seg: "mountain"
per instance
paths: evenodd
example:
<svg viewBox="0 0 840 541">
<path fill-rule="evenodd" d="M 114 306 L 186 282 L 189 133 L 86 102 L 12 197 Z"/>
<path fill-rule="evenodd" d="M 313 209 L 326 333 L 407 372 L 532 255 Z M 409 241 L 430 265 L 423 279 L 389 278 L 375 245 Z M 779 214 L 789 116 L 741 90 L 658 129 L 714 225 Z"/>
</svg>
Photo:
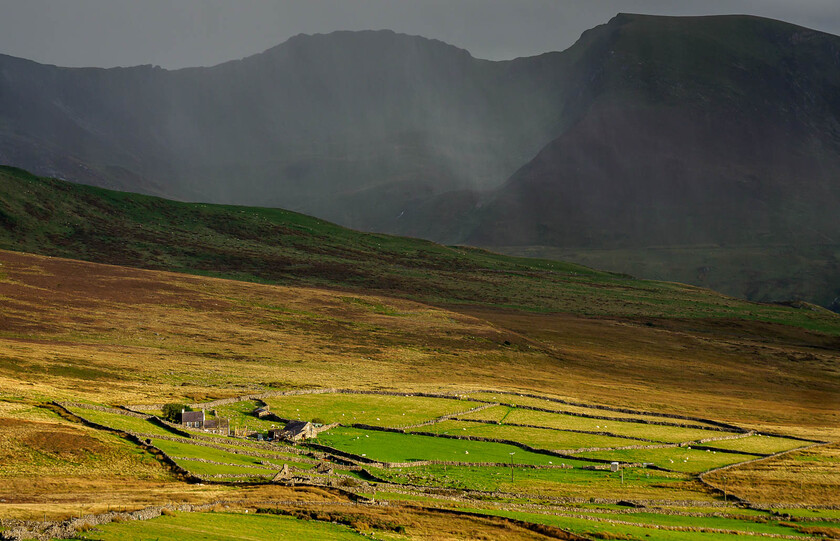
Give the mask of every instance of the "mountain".
<svg viewBox="0 0 840 541">
<path fill-rule="evenodd" d="M 828 306 L 840 293 L 840 215 L 836 211 L 840 202 L 840 39 L 778 22 L 744 17 L 659 18 L 625 16 L 593 31 L 603 46 L 601 55 L 590 64 L 592 75 L 585 114 L 515 173 L 471 219 L 476 224 L 465 240 L 481 245 L 562 247 L 566 251 L 625 253 L 646 249 L 648 268 L 702 251 L 709 262 L 715 250 L 729 255 L 709 265 L 699 259 L 685 270 L 698 276 L 670 273 L 669 278 L 703 283 L 725 291 L 730 284 L 714 283 L 738 272 L 745 278 L 730 292 L 761 299 L 808 297 Z M 744 257 L 751 253 L 784 253 L 805 259 L 810 276 L 792 275 L 769 286 L 746 276 L 763 272 L 768 278 L 781 262 Z M 636 268 L 636 272 L 649 276 L 653 273 Z M 656 254 L 650 248 L 668 248 Z"/>
<path fill-rule="evenodd" d="M 554 120 L 542 114 L 561 84 L 562 70 L 548 69 L 538 79 L 522 75 L 518 62 L 497 63 L 473 59 L 467 52 L 441 42 L 381 30 L 295 37 L 261 54 L 212 67 L 169 71 L 150 66 L 110 69 L 66 69 L 0 56 L 0 161 L 39 173 L 104 187 L 126 189 L 187 200 L 275 206 L 305 211 L 371 230 L 399 214 L 402 202 L 459 188 L 482 189 L 499 185 L 546 142 Z"/>
<path fill-rule="evenodd" d="M 621 14 L 605 24 L 588 31 L 568 50 L 502 62 L 480 60 L 443 42 L 385 31 L 348 32 L 296 37 L 261 54 L 212 67 L 169 71 L 150 66 L 109 69 L 68 69 L 0 55 L 0 162 L 68 180 L 184 200 L 290 208 L 359 229 L 417 236 L 451 244 L 468 243 L 517 254 L 561 257 L 617 271 L 702 285 L 758 301 L 802 299 L 828 306 L 840 296 L 840 217 L 840 68 L 840 38 L 778 21 L 746 16 L 676 18 Z"/>
</svg>

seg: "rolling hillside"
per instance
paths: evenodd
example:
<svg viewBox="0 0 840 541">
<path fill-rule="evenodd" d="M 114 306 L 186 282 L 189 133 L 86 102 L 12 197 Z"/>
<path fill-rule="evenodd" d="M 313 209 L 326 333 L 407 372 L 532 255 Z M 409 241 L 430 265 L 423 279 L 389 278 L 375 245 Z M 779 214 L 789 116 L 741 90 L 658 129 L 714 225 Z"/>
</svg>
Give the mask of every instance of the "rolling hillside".
<svg viewBox="0 0 840 541">
<path fill-rule="evenodd" d="M 806 304 L 803 309 L 741 301 L 706 290 L 672 283 L 644 281 L 556 261 L 514 258 L 472 248 L 448 247 L 417 239 L 362 233 L 300 214 L 274 209 L 183 203 L 147 196 L 113 191 L 33 176 L 16 168 L 0 168 L 0 248 L 100 262 L 284 284 L 304 284 L 383 293 L 437 304 L 519 309 L 528 311 L 677 319 L 737 319 L 790 325 L 840 335 L 840 316 Z"/>
</svg>

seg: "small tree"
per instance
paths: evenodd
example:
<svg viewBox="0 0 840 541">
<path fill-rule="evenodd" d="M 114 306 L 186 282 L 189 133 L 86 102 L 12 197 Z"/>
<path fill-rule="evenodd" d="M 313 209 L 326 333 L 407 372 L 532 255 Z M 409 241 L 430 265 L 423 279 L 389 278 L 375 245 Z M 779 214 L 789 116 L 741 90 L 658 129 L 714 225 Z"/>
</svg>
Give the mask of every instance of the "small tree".
<svg viewBox="0 0 840 541">
<path fill-rule="evenodd" d="M 174 423 L 181 423 L 181 411 L 192 411 L 190 407 L 185 404 L 177 403 L 166 403 L 162 409 L 162 415 L 164 419 Z"/>
</svg>

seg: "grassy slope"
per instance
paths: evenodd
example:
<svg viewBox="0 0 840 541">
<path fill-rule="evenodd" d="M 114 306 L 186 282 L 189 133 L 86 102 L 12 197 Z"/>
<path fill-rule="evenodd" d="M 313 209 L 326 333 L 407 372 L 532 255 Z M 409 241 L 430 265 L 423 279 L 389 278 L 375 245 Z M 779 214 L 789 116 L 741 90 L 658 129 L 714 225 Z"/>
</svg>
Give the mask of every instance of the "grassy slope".
<svg viewBox="0 0 840 541">
<path fill-rule="evenodd" d="M 312 521 L 303 521 L 288 517 L 219 513 L 179 513 L 172 516 L 163 516 L 154 520 L 136 523 L 112 523 L 95 532 L 87 532 L 81 535 L 81 539 L 112 540 L 141 540 L 167 538 L 177 538 L 185 541 L 209 539 L 224 540 L 260 540 L 264 539 L 293 540 L 304 538 L 314 540 L 328 540 L 361 539 L 365 537 L 344 526 Z"/>
<path fill-rule="evenodd" d="M 0 167 L 0 248 L 117 264 L 228 277 L 252 281 L 329 286 L 385 293 L 434 303 L 484 305 L 550 312 L 639 317 L 733 318 L 782 323 L 840 335 L 840 319 L 831 313 L 748 303 L 692 287 L 662 282 L 646 282 L 555 261 L 512 258 L 474 249 L 447 247 L 416 239 L 360 233 L 296 213 L 273 209 L 182 203 L 39 178 L 16 169 Z"/>
<path fill-rule="evenodd" d="M 796 325 L 835 332 L 837 319 L 829 314 L 746 303 L 680 285 L 642 282 L 553 262 L 515 260 L 478 251 L 447 248 L 420 241 L 357 233 L 284 211 L 181 204 L 3 173 L 0 222 L 4 247 L 97 259 L 114 253 L 122 262 L 141 266 L 147 253 L 155 266 L 248 278 L 360 289 L 365 293 L 241 283 L 0 252 L 0 295 L 5 303 L 0 323 L 0 391 L 26 402 L 73 397 L 109 403 L 208 398 L 276 387 L 335 385 L 413 389 L 498 387 L 562 393 L 566 397 L 737 420 L 803 427 L 807 433 L 837 425 L 836 339 L 799 330 Z M 528 312 L 457 305 L 499 302 L 506 295 Z M 462 313 L 393 298 L 411 296 L 448 304 Z M 6 494 L 24 494 L 14 478 L 0 482 Z M 219 231 L 221 227 L 251 231 L 251 240 Z M 270 262 L 293 261 L 295 266 L 257 267 L 265 256 Z M 755 326 L 750 319 L 776 320 L 794 324 Z M 321 274 L 337 261 L 349 271 Z M 368 288 L 391 292 L 392 297 L 371 295 Z M 40 499 L 48 492 L 40 486 L 29 491 Z M 694 316 L 690 320 L 651 318 L 655 316 Z M 555 314 L 554 310 L 593 316 L 597 318 Z M 232 272 L 240 264 L 249 272 Z"/>
</svg>

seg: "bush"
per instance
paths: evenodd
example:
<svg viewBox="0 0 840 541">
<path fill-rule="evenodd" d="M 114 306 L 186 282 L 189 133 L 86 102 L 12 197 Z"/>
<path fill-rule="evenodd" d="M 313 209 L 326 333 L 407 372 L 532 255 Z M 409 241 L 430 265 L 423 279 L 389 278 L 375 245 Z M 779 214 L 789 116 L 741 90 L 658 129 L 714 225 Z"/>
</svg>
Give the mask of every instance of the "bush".
<svg viewBox="0 0 840 541">
<path fill-rule="evenodd" d="M 190 407 L 185 404 L 175 403 L 166 403 L 162 409 L 162 414 L 163 418 L 173 423 L 181 423 L 181 411 L 193 411 Z"/>
</svg>

